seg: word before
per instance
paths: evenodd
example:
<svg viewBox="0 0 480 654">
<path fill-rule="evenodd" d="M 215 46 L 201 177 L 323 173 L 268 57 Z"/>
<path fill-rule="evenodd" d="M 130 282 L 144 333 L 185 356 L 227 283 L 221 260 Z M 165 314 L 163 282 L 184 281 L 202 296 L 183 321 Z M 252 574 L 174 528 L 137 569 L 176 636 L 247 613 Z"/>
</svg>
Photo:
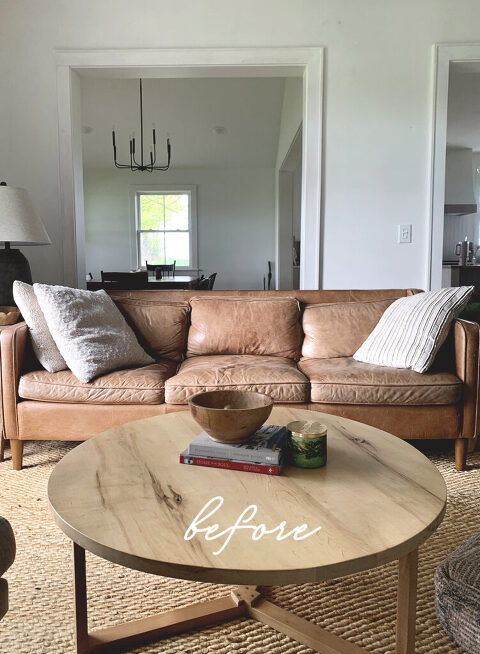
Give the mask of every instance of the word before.
<svg viewBox="0 0 480 654">
<path fill-rule="evenodd" d="M 257 505 L 249 505 L 239 516 L 234 524 L 220 531 L 219 524 L 215 523 L 208 526 L 203 526 L 223 505 L 225 499 L 221 496 L 216 496 L 207 502 L 190 524 L 184 535 L 184 540 L 191 540 L 198 534 L 203 533 L 206 541 L 216 540 L 225 536 L 225 540 L 219 549 L 212 554 L 217 555 L 224 551 L 236 532 L 242 530 L 251 530 L 251 537 L 253 541 L 259 541 L 263 536 L 276 533 L 276 541 L 282 541 L 292 536 L 295 541 L 300 541 L 310 537 L 321 530 L 320 526 L 306 533 L 308 525 L 302 524 L 286 532 L 286 521 L 282 521 L 279 525 L 269 529 L 262 523 L 258 525 L 249 524 L 255 516 L 258 509 Z"/>
</svg>

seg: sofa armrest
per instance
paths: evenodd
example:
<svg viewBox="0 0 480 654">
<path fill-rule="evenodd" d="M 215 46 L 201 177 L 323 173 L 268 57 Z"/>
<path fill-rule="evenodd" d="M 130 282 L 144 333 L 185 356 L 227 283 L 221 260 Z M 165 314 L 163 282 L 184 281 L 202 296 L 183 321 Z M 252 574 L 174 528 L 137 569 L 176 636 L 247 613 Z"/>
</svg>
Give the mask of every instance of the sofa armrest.
<svg viewBox="0 0 480 654">
<path fill-rule="evenodd" d="M 478 434 L 479 410 L 479 342 L 480 324 L 461 319 L 455 319 L 454 324 L 454 335 L 455 357 L 456 374 L 462 381 L 464 385 L 463 392 L 463 416 L 461 437 L 466 438 L 476 438 Z"/>
<path fill-rule="evenodd" d="M 1 367 L 3 422 L 5 438 L 10 439 L 18 438 L 17 403 L 18 395 L 18 385 L 23 363 L 27 344 L 28 327 L 25 322 L 21 322 L 3 329 L 0 334 L 1 358 Z"/>
</svg>

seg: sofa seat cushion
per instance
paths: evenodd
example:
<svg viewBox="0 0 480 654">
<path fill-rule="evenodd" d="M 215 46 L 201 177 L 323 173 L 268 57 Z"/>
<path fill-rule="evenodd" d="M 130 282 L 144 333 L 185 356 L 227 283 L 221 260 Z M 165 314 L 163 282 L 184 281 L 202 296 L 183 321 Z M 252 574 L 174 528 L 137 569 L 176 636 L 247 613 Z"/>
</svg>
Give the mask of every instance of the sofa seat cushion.
<svg viewBox="0 0 480 654">
<path fill-rule="evenodd" d="M 298 369 L 296 364 L 291 359 L 269 356 L 241 355 L 213 355 L 189 358 L 182 363 L 176 375 L 167 380 L 165 388 L 165 399 L 168 404 L 185 404 L 191 396 L 199 392 L 223 389 L 255 391 L 270 395 L 275 401 L 299 403 L 308 401 L 309 392 L 309 381 Z"/>
<path fill-rule="evenodd" d="M 448 405 L 457 403 L 461 399 L 462 383 L 454 374 L 443 372 L 418 373 L 411 370 L 384 367 L 358 362 L 350 357 L 325 359 L 305 359 L 299 363 L 299 367 L 311 382 L 311 401 L 327 403 L 351 403 L 373 405 Z"/>
<path fill-rule="evenodd" d="M 88 383 L 82 383 L 68 370 L 52 373 L 42 370 L 38 370 L 25 374 L 20 378 L 19 387 L 19 396 L 24 399 L 36 400 L 47 402 L 104 404 L 158 404 L 164 402 L 164 387 L 166 379 L 175 374 L 177 363 L 167 360 L 161 360 L 156 363 L 143 367 L 118 370 L 101 376 Z"/>
</svg>

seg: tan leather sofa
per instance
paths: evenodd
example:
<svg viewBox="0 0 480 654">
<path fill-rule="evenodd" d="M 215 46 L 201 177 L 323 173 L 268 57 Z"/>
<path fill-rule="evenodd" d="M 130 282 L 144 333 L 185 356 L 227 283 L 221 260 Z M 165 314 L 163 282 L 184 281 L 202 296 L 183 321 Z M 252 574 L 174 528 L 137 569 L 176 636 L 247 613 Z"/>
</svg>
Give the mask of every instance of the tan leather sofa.
<svg viewBox="0 0 480 654">
<path fill-rule="evenodd" d="M 429 438 L 455 439 L 456 467 L 464 470 L 467 447 L 475 442 L 478 431 L 478 380 L 479 324 L 457 320 L 432 369 L 424 374 L 358 363 L 351 357 L 373 328 L 387 306 L 396 299 L 418 291 L 404 290 L 324 291 L 190 291 L 119 291 L 110 293 L 145 348 L 155 357 L 156 363 L 142 368 L 114 371 L 83 385 L 69 370 L 48 374 L 32 357 L 26 324 L 20 323 L 1 331 L 2 397 L 5 436 L 10 439 L 14 469 L 21 469 L 24 440 L 83 440 L 116 425 L 133 420 L 188 408 L 188 398 L 199 391 L 222 388 L 256 390 L 270 394 L 276 402 L 340 415 L 370 424 L 406 439 Z"/>
</svg>

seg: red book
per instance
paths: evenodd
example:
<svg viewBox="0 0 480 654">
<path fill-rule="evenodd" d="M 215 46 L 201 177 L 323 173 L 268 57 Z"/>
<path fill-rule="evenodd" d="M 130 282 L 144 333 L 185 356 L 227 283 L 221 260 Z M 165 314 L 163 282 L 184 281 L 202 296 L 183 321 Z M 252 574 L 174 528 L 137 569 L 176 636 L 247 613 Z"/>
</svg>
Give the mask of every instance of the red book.
<svg viewBox="0 0 480 654">
<path fill-rule="evenodd" d="M 184 464 L 201 466 L 257 473 L 273 475 L 280 475 L 282 468 L 282 464 L 278 465 L 273 465 L 263 464 L 244 462 L 232 460 L 200 457 L 189 455 L 186 450 L 180 454 L 180 463 Z"/>
</svg>

